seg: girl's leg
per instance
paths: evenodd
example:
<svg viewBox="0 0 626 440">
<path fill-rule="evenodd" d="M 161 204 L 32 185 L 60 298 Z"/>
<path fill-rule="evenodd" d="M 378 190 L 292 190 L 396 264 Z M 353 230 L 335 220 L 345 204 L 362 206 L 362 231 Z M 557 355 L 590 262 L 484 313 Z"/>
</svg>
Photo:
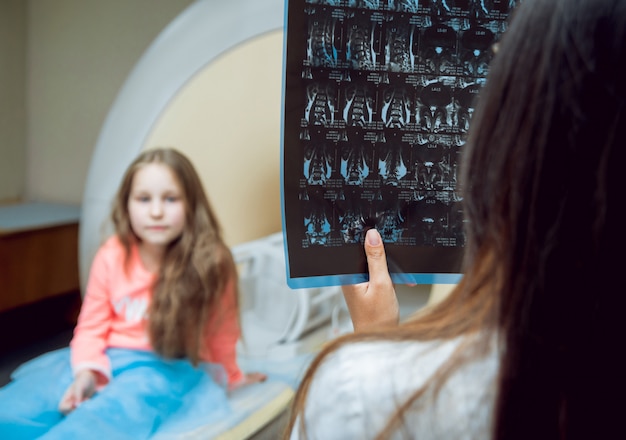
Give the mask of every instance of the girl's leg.
<svg viewBox="0 0 626 440">
<path fill-rule="evenodd" d="M 45 355 L 30 362 L 21 368 L 10 383 L 0 389 L 0 439 L 26 439 L 31 440 L 44 434 L 61 420 L 63 416 L 58 410 L 58 404 L 66 388 L 70 385 L 72 378 L 67 356 L 58 353 Z"/>
<path fill-rule="evenodd" d="M 16 381 L 8 384 L 0 390 L 0 435 L 1 439 L 33 439 L 42 435 L 62 419 L 62 415 L 57 408 L 61 396 L 52 396 L 48 393 L 41 393 L 33 389 L 29 384 L 22 381 Z"/>
<path fill-rule="evenodd" d="M 167 417 L 174 413 L 183 405 L 185 396 L 202 378 L 206 374 L 180 362 L 167 363 L 161 362 L 140 362 L 114 375 L 113 380 L 98 394 L 81 405 L 46 434 L 43 439 L 91 438 L 95 435 L 99 438 L 131 439 L 135 440 L 146 439 L 155 433 Z"/>
</svg>

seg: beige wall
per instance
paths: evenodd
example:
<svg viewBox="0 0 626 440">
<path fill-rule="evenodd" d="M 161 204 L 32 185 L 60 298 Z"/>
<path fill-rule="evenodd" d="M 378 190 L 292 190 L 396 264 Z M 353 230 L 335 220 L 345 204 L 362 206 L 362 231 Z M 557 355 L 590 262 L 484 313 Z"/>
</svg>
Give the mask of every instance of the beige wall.
<svg viewBox="0 0 626 440">
<path fill-rule="evenodd" d="M 200 173 L 212 204 L 222 224 L 226 241 L 232 245 L 256 239 L 281 230 L 280 186 L 280 118 L 282 78 L 282 56 L 283 30 L 277 30 L 241 44 L 212 62 L 192 78 L 164 110 L 147 140 L 143 149 L 158 146 L 174 146 L 188 155 Z"/>
<path fill-rule="evenodd" d="M 145 50 L 166 25 L 182 12 L 194 0 L 1 0 L 0 5 L 0 146 L 0 201 L 13 198 L 70 203 L 81 203 L 86 175 L 95 144 L 107 113 L 125 79 Z"/>
<path fill-rule="evenodd" d="M 94 149 L 103 124 L 120 89 L 143 53 L 166 26 L 195 0 L 1 0 L 0 8 L 0 140 L 0 202 L 19 199 L 78 204 L 82 202 L 87 174 Z M 279 164 L 280 138 L 280 106 L 282 70 L 282 31 L 276 31 L 224 55 L 190 82 L 164 113 L 147 143 L 147 147 L 162 144 L 173 145 L 190 152 L 192 159 L 201 166 L 208 192 L 222 220 L 228 241 L 234 244 L 278 231 L 280 227 Z M 255 176 L 253 181 L 236 176 Z M 186 106 L 191 109 L 186 113 L 180 109 Z"/>
<path fill-rule="evenodd" d="M 22 197 L 25 185 L 24 175 L 26 164 L 25 140 L 27 131 L 25 101 L 26 79 L 26 37 L 27 33 L 26 18 L 27 10 L 26 3 L 22 0 L 0 0 L 0 203 L 4 202 L 13 201 Z"/>
</svg>

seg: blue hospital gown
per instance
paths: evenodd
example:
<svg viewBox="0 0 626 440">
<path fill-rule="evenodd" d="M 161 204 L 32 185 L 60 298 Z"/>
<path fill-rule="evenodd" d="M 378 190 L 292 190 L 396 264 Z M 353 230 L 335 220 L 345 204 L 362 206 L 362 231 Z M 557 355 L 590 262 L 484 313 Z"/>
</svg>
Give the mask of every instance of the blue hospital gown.
<svg viewBox="0 0 626 440">
<path fill-rule="evenodd" d="M 20 366 L 12 375 L 12 381 L 0 390 L 0 439 L 69 439 L 76 438 L 130 440 L 146 439 L 158 434 L 185 432 L 227 416 L 231 413 L 225 386 L 226 376 L 221 366 L 205 363 L 195 368 L 188 360 L 165 360 L 152 352 L 123 349 L 109 349 L 107 353 L 111 361 L 113 378 L 109 384 L 67 416 L 62 415 L 58 410 L 58 403 L 72 380 L 69 348 L 63 348 L 40 356 Z"/>
</svg>

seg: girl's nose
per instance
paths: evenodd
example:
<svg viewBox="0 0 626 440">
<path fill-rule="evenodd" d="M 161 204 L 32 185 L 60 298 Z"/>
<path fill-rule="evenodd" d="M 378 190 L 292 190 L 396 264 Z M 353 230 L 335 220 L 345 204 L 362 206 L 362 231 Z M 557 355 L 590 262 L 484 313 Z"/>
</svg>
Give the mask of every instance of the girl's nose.
<svg viewBox="0 0 626 440">
<path fill-rule="evenodd" d="M 162 204 L 160 200 L 154 200 L 151 205 L 150 214 L 154 217 L 158 217 L 162 216 L 163 212 L 163 208 Z"/>
</svg>

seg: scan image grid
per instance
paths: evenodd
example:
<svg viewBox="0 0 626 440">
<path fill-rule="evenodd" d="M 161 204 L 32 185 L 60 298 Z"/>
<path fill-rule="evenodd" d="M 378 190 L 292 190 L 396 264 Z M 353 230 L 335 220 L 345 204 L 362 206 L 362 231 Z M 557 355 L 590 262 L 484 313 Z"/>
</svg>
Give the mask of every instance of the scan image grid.
<svg viewBox="0 0 626 440">
<path fill-rule="evenodd" d="M 458 170 L 477 95 L 485 81 L 489 65 L 516 1 L 507 0 L 331 1 L 291 0 L 288 14 L 297 14 L 302 25 L 293 32 L 306 33 L 306 38 L 287 39 L 287 74 L 286 101 L 291 103 L 285 114 L 283 161 L 290 170 L 284 173 L 284 185 L 298 190 L 285 193 L 288 208 L 287 231 L 300 231 L 297 239 L 302 249 L 323 247 L 334 248 L 362 244 L 366 229 L 378 228 L 385 243 L 395 246 L 464 247 L 463 214 L 460 204 L 462 191 L 457 184 Z"/>
</svg>

